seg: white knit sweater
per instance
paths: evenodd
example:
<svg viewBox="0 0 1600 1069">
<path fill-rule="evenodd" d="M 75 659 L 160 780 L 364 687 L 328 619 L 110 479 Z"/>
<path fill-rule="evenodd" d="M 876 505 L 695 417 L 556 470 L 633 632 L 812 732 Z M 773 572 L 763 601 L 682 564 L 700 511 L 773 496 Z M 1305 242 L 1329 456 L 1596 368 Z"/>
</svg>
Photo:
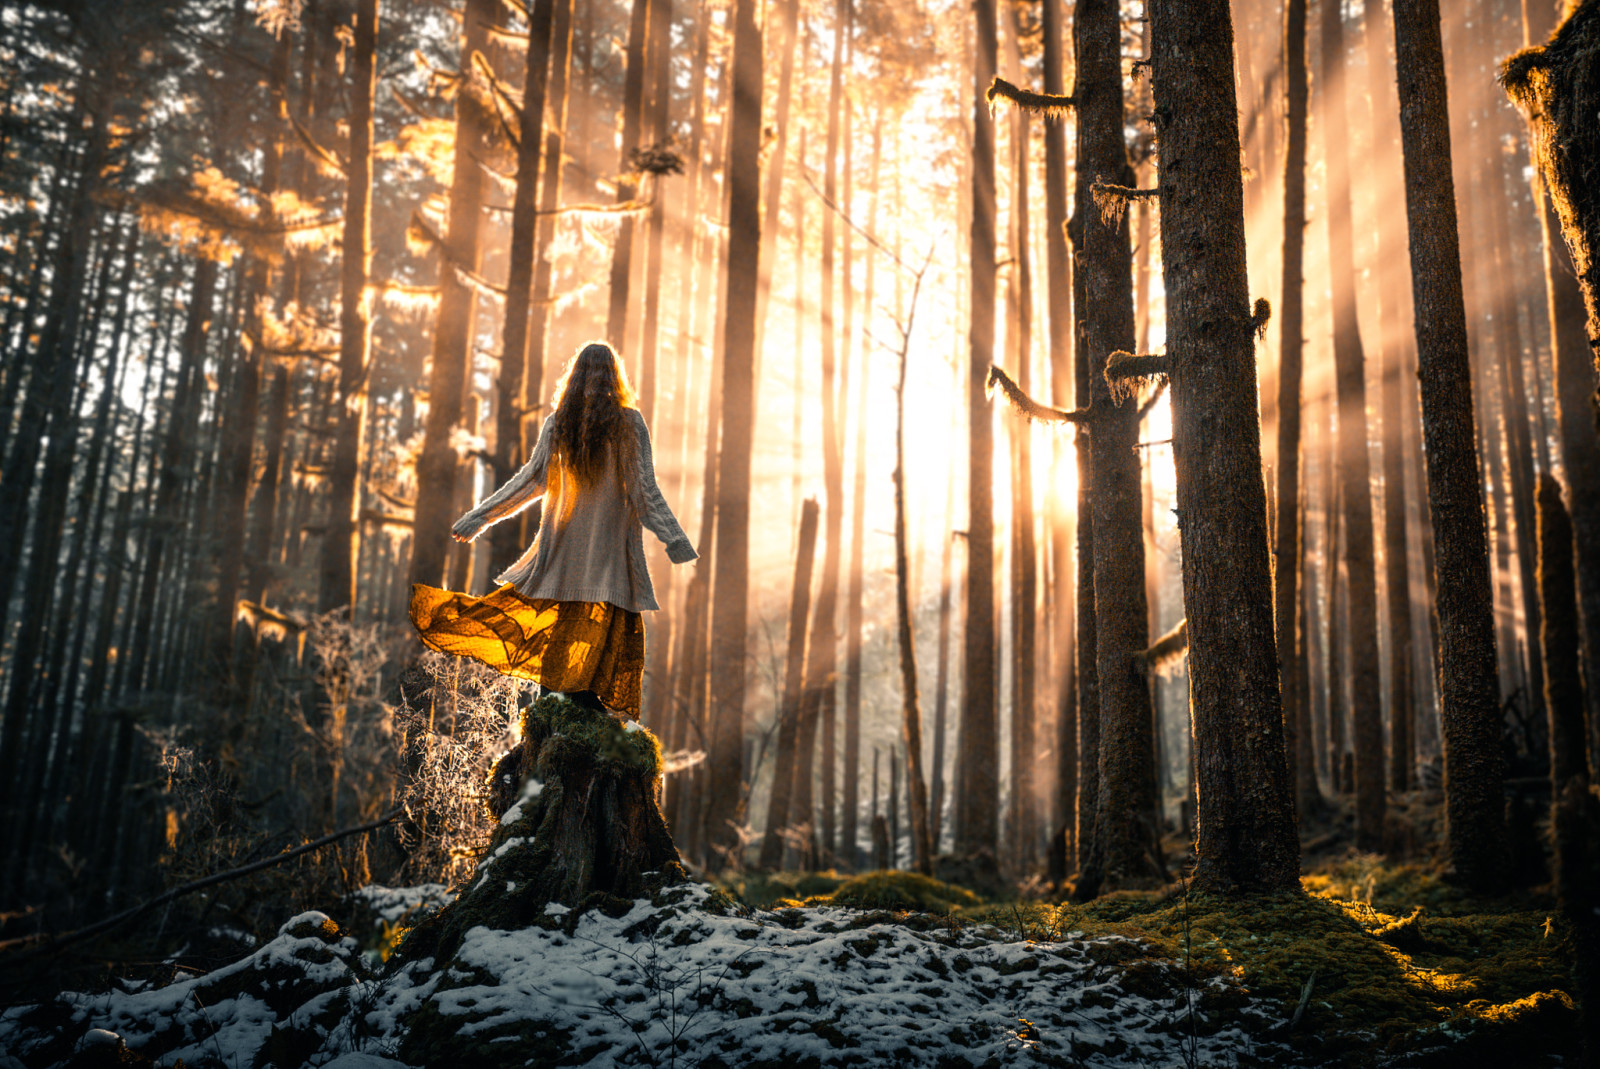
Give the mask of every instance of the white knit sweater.
<svg viewBox="0 0 1600 1069">
<path fill-rule="evenodd" d="M 607 455 L 606 474 L 584 489 L 561 464 L 551 464 L 550 422 L 546 421 L 530 459 L 511 479 L 458 520 L 451 530 L 458 536 L 474 539 L 487 528 L 522 512 L 541 497 L 545 498 L 538 535 L 519 560 L 495 579 L 498 583 L 510 583 L 525 597 L 566 601 L 605 602 L 635 612 L 658 609 L 644 557 L 642 531 L 646 527 L 665 545 L 669 561 L 685 564 L 698 556 L 656 484 L 649 433 L 641 412 L 625 409 L 628 425 L 637 436 L 637 463 L 626 493 L 617 475 L 615 449 Z"/>
</svg>

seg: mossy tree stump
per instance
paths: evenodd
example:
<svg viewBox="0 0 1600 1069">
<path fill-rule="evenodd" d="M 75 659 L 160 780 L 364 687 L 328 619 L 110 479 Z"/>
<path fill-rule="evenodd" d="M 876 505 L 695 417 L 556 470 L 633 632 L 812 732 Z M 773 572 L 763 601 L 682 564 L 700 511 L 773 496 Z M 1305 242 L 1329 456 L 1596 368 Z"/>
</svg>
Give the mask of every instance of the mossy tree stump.
<svg viewBox="0 0 1600 1069">
<path fill-rule="evenodd" d="M 688 879 L 656 801 L 661 762 L 659 741 L 646 729 L 556 697 L 545 697 L 521 713 L 521 743 L 495 765 L 487 805 L 500 822 L 473 879 L 452 904 L 410 932 L 398 955 L 405 962 L 432 956 L 439 965 L 454 955 L 467 931 L 478 925 L 508 931 L 557 921 L 557 915 L 576 914 L 593 905 L 608 911 L 627 909 L 635 899 Z M 568 908 L 550 912 L 552 903 Z"/>
</svg>

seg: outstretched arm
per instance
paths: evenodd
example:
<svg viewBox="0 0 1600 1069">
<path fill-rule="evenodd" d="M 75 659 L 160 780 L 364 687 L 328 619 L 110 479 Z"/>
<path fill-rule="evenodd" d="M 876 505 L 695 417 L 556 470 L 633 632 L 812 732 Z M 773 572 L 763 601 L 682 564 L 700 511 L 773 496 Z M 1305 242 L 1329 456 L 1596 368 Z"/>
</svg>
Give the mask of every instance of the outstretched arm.
<svg viewBox="0 0 1600 1069">
<path fill-rule="evenodd" d="M 536 445 L 528 461 L 511 479 L 456 521 L 452 528 L 452 537 L 461 542 L 472 542 L 489 526 L 520 513 L 531 505 L 545 493 L 550 455 L 549 421 L 545 420 Z"/>
<path fill-rule="evenodd" d="M 656 482 L 649 431 L 641 413 L 630 409 L 638 438 L 638 460 L 633 480 L 638 492 L 638 500 L 634 503 L 640 514 L 641 523 L 665 544 L 667 557 L 674 564 L 688 563 L 699 557 L 663 496 Z"/>
</svg>

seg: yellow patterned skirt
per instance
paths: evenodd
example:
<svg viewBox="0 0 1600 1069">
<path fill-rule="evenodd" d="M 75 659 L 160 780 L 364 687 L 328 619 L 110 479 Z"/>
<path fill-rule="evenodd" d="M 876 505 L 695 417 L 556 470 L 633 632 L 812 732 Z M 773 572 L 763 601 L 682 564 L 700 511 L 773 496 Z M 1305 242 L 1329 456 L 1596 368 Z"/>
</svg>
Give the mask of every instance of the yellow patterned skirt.
<svg viewBox="0 0 1600 1069">
<path fill-rule="evenodd" d="M 551 692 L 591 691 L 609 708 L 633 720 L 639 716 L 645 653 L 644 627 L 641 615 L 609 604 L 525 598 L 508 583 L 481 598 L 415 583 L 409 609 L 410 619 L 427 645 L 443 653 L 470 657 L 508 676 L 535 681 Z"/>
</svg>

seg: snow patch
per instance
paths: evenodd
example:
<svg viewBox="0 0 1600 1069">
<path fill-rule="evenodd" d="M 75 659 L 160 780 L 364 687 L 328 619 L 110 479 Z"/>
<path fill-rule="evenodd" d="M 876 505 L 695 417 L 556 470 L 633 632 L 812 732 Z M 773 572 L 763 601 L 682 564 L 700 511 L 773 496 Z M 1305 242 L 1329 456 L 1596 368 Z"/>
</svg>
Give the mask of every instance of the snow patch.
<svg viewBox="0 0 1600 1069">
<path fill-rule="evenodd" d="M 505 811 L 499 822 L 501 826 L 509 826 L 522 818 L 522 808 L 523 804 L 536 798 L 541 794 L 544 786 L 543 781 L 531 776 L 524 781 L 520 796 L 516 802 Z"/>
</svg>

